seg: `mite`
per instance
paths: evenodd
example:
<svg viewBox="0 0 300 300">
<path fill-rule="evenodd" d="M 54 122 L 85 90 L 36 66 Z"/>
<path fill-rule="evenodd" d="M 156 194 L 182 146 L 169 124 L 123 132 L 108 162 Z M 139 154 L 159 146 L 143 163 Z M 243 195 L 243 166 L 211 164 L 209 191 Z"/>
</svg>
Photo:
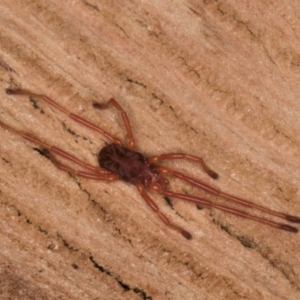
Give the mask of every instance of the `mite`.
<svg viewBox="0 0 300 300">
<path fill-rule="evenodd" d="M 111 106 L 118 110 L 121 114 L 127 134 L 127 142 L 125 145 L 122 141 L 108 133 L 99 127 L 64 108 L 48 97 L 42 94 L 38 94 L 22 89 L 7 89 L 6 93 L 12 95 L 21 95 L 33 97 L 40 99 L 59 110 L 75 121 L 103 135 L 110 142 L 100 150 L 98 157 L 99 166 L 94 166 L 90 164 L 86 163 L 61 149 L 53 145 L 51 145 L 28 133 L 17 130 L 0 121 L 0 126 L 40 146 L 42 153 L 59 169 L 89 179 L 110 181 L 121 180 L 135 186 L 142 197 L 149 207 L 154 211 L 164 224 L 180 233 L 187 239 L 191 239 L 192 235 L 187 231 L 181 227 L 171 222 L 159 209 L 155 202 L 148 195 L 147 191 L 152 190 L 162 195 L 176 198 L 192 202 L 204 206 L 218 209 L 241 217 L 246 218 L 283 230 L 295 233 L 299 231 L 297 228 L 284 223 L 276 222 L 270 219 L 264 217 L 260 217 L 248 212 L 228 206 L 215 203 L 209 200 L 195 196 L 174 192 L 168 189 L 168 182 L 167 176 L 179 178 L 200 189 L 210 194 L 225 198 L 233 203 L 240 205 L 253 210 L 261 211 L 268 215 L 277 217 L 293 223 L 300 223 L 299 217 L 275 211 L 247 200 L 228 194 L 213 187 L 201 181 L 184 174 L 161 165 L 159 164 L 165 160 L 187 159 L 198 163 L 209 176 L 214 179 L 218 179 L 218 174 L 208 167 L 202 158 L 193 155 L 182 153 L 170 153 L 153 156 L 148 157 L 136 151 L 131 127 L 127 114 L 116 100 L 112 98 L 107 103 L 93 103 L 95 109 L 104 109 Z M 61 157 L 70 161 L 80 166 L 84 170 L 76 170 L 65 164 L 61 163 L 57 157 Z"/>
</svg>

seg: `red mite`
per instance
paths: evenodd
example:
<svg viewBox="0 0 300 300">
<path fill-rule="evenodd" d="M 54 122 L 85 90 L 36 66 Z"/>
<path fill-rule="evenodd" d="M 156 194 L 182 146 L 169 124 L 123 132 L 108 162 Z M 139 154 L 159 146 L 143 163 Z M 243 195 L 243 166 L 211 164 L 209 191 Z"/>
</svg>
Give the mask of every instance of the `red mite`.
<svg viewBox="0 0 300 300">
<path fill-rule="evenodd" d="M 93 106 L 98 109 L 102 109 L 112 106 L 120 112 L 126 129 L 128 142 L 126 146 L 118 139 L 114 137 L 99 127 L 62 107 L 54 101 L 45 95 L 33 93 L 29 91 L 21 89 L 7 89 L 5 93 L 13 95 L 24 95 L 39 98 L 61 111 L 77 122 L 85 126 L 102 134 L 110 143 L 101 149 L 98 156 L 99 167 L 88 164 L 80 160 L 61 149 L 43 142 L 38 138 L 28 133 L 22 132 L 14 129 L 0 121 L 1 126 L 42 147 L 43 154 L 58 168 L 64 171 L 86 178 L 98 180 L 114 181 L 119 179 L 135 185 L 143 199 L 166 225 L 182 234 L 187 239 L 191 239 L 192 235 L 184 229 L 170 222 L 168 218 L 161 212 L 156 204 L 147 194 L 147 190 L 153 190 L 162 195 L 181 199 L 208 207 L 212 207 L 232 214 L 238 216 L 254 220 L 268 225 L 278 229 L 296 233 L 298 229 L 289 225 L 273 221 L 264 217 L 260 217 L 238 209 L 227 206 L 214 203 L 211 201 L 195 196 L 173 192 L 167 189 L 168 181 L 164 176 L 172 176 L 183 180 L 203 190 L 208 193 L 219 196 L 245 207 L 255 209 L 293 223 L 300 223 L 299 217 L 278 212 L 243 199 L 223 192 L 207 184 L 181 173 L 160 165 L 158 163 L 164 160 L 185 159 L 199 163 L 207 174 L 214 179 L 218 179 L 218 174 L 211 170 L 204 162 L 202 158 L 184 153 L 171 153 L 148 157 L 140 153 L 135 151 L 135 145 L 129 120 L 126 113 L 115 99 L 110 99 L 106 104 L 94 103 Z M 86 171 L 75 170 L 59 161 L 55 156 L 60 156 L 82 167 Z"/>
</svg>

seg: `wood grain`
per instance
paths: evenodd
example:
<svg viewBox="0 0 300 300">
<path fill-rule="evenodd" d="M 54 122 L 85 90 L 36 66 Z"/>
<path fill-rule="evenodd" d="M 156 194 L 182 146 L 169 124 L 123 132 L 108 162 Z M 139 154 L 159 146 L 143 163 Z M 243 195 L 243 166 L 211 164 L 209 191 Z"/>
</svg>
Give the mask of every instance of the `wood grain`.
<svg viewBox="0 0 300 300">
<path fill-rule="evenodd" d="M 150 155 L 172 152 L 185 152 L 202 157 L 220 176 L 218 182 L 208 178 L 196 164 L 182 161 L 168 162 L 168 166 L 198 178 L 225 191 L 280 211 L 300 216 L 299 184 L 300 180 L 300 116 L 300 8 L 297 1 L 229 1 L 190 0 L 164 1 L 106 1 L 94 0 L 80 1 L 2 0 L 0 4 L 0 37 L 1 121 L 16 129 L 26 131 L 90 163 L 97 164 L 97 152 L 105 145 L 105 139 L 37 99 L 5 95 L 5 89 L 19 87 L 46 94 L 71 111 L 88 119 L 119 138 L 125 138 L 120 116 L 115 110 L 95 111 L 90 104 L 95 100 L 102 102 L 114 96 L 128 113 L 133 129 L 138 151 Z M 258 223 L 174 199 L 169 204 L 160 196 L 150 193 L 164 213 L 174 222 L 193 234 L 193 240 L 188 241 L 162 224 L 143 201 L 134 187 L 122 182 L 109 183 L 83 179 L 58 170 L 52 163 L 38 152 L 39 147 L 0 127 L 1 142 L 0 147 L 0 299 L 173 299 L 236 299 L 295 300 L 300 298 L 300 234 L 286 233 Z M 171 180 L 172 189 L 186 193 L 195 194 L 225 203 L 178 180 Z"/>
</svg>

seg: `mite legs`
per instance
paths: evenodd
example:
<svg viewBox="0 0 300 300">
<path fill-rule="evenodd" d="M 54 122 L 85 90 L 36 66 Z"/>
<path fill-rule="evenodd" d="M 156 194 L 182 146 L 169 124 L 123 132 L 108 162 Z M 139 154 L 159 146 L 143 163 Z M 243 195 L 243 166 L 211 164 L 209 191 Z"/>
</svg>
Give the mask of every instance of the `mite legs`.
<svg viewBox="0 0 300 300">
<path fill-rule="evenodd" d="M 49 159 L 50 159 L 55 166 L 60 169 L 86 178 L 100 180 L 106 180 L 110 181 L 118 179 L 118 176 L 109 172 L 106 170 L 96 166 L 91 165 L 82 161 L 78 159 L 72 155 L 59 148 L 55 146 L 52 146 L 47 143 L 42 141 L 36 137 L 27 133 L 17 130 L 11 127 L 0 121 L 0 126 L 20 136 L 25 139 L 38 145 L 43 147 L 41 152 Z M 75 170 L 61 163 L 54 157 L 52 153 L 54 153 L 90 171 L 88 172 Z"/>
<path fill-rule="evenodd" d="M 167 153 L 169 154 L 164 154 L 162 155 L 149 157 L 148 160 L 152 165 L 153 162 L 153 164 L 158 162 L 162 160 L 170 159 L 174 160 L 175 159 L 185 159 L 194 161 L 200 163 L 203 169 L 211 178 L 216 179 L 218 178 L 218 174 L 209 168 L 205 163 L 201 157 L 199 157 L 192 155 L 181 153 Z"/>
<path fill-rule="evenodd" d="M 114 98 L 111 98 L 106 104 L 95 102 L 93 104 L 94 108 L 100 109 L 104 109 L 108 107 L 110 105 L 114 106 L 119 112 L 121 112 L 122 117 L 125 128 L 127 133 L 128 145 L 127 144 L 128 149 L 133 150 L 135 147 L 135 145 L 132 132 L 130 123 L 127 115 L 123 108 L 120 105 Z"/>
<path fill-rule="evenodd" d="M 8 94 L 15 95 L 23 95 L 35 97 L 42 99 L 50 105 L 56 108 L 62 112 L 67 115 L 72 119 L 81 124 L 93 130 L 98 132 L 110 141 L 110 142 L 123 146 L 122 142 L 118 139 L 114 137 L 99 127 L 75 114 L 72 113 L 58 104 L 58 103 L 46 96 L 41 94 L 37 94 L 26 90 L 20 89 L 6 89 L 6 93 Z"/>
<path fill-rule="evenodd" d="M 274 215 L 275 216 L 286 220 L 287 221 L 295 223 L 300 223 L 300 219 L 299 217 L 286 214 L 275 211 L 260 205 L 258 205 L 252 202 L 223 192 L 207 184 L 178 172 L 171 170 L 165 167 L 160 166 L 158 169 L 162 174 L 169 175 L 176 177 L 188 182 L 193 185 L 211 194 L 222 197 L 230 201 L 244 206 L 250 208 L 256 209 L 264 212 L 270 215 Z"/>
<path fill-rule="evenodd" d="M 188 232 L 182 228 L 176 225 L 172 224 L 166 216 L 161 212 L 160 212 L 158 207 L 155 203 L 148 195 L 145 191 L 143 185 L 141 184 L 137 184 L 136 186 L 141 195 L 145 201 L 150 207 L 158 216 L 166 225 L 182 234 L 186 239 L 191 239 L 192 237 L 192 235 Z"/>
<path fill-rule="evenodd" d="M 74 170 L 74 169 L 60 162 L 54 157 L 49 149 L 45 148 L 42 151 L 43 155 L 50 159 L 53 164 L 59 169 L 78 176 L 89 179 L 102 180 L 109 181 L 113 181 L 118 179 L 118 176 L 114 174 L 107 172 L 100 172 L 103 171 L 92 173 L 94 172 L 87 172 L 78 170 Z M 95 171 L 99 171 L 96 168 Z"/>
<path fill-rule="evenodd" d="M 278 229 L 280 229 L 291 232 L 296 233 L 298 232 L 298 229 L 289 225 L 284 224 L 280 223 L 274 222 L 270 220 L 252 215 L 249 214 L 243 211 L 242 211 L 222 205 L 216 204 L 208 200 L 198 197 L 177 193 L 160 188 L 160 186 L 156 184 L 152 184 L 151 188 L 156 191 L 160 194 L 167 196 L 173 197 L 188 201 L 208 207 L 216 208 L 218 209 L 234 215 L 254 220 L 260 222 Z"/>
</svg>

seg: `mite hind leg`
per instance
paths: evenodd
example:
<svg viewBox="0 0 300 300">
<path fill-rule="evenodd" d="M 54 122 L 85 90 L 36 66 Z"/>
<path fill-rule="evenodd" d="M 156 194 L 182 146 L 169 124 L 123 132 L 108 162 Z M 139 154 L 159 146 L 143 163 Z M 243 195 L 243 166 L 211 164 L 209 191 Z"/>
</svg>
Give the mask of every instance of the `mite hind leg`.
<svg viewBox="0 0 300 300">
<path fill-rule="evenodd" d="M 127 147 L 129 148 L 127 149 L 133 150 L 135 147 L 135 143 L 133 137 L 131 126 L 126 112 L 125 111 L 117 101 L 113 98 L 111 98 L 108 102 L 104 103 L 94 102 L 93 104 L 94 108 L 99 109 L 104 109 L 111 105 L 117 109 L 121 114 L 126 131 L 127 135 L 128 143 Z"/>
<path fill-rule="evenodd" d="M 43 100 L 47 103 L 53 107 L 54 107 L 70 117 L 70 118 L 79 123 L 93 130 L 98 132 L 110 141 L 110 142 L 123 146 L 123 144 L 120 140 L 108 133 L 106 131 L 90 122 L 83 118 L 77 115 L 72 113 L 68 110 L 61 106 L 56 102 L 47 96 L 42 94 L 33 93 L 33 92 L 21 89 L 6 89 L 6 93 L 10 95 L 22 95 L 35 97 Z"/>
<path fill-rule="evenodd" d="M 107 181 L 116 180 L 118 176 L 108 171 L 97 166 L 94 166 L 83 161 L 79 159 L 65 151 L 55 146 L 52 146 L 47 143 L 42 141 L 38 138 L 32 135 L 15 129 L 8 125 L 4 123 L 0 120 L 0 126 L 6 129 L 11 132 L 12 132 L 33 143 L 42 147 L 41 152 L 44 156 L 51 160 L 52 163 L 58 168 L 64 171 L 69 172 L 82 177 L 99 180 L 109 180 Z M 75 170 L 68 166 L 60 162 L 54 157 L 53 153 L 86 169 L 88 171 L 79 171 Z"/>
<path fill-rule="evenodd" d="M 89 171 L 89 172 L 78 170 L 76 170 L 62 163 L 58 160 L 56 158 L 51 152 L 48 148 L 44 148 L 42 149 L 41 150 L 42 154 L 50 160 L 57 168 L 61 170 L 84 178 L 98 180 L 110 181 L 114 181 L 118 179 L 118 176 L 112 173 L 106 172 L 95 172 Z"/>
</svg>

